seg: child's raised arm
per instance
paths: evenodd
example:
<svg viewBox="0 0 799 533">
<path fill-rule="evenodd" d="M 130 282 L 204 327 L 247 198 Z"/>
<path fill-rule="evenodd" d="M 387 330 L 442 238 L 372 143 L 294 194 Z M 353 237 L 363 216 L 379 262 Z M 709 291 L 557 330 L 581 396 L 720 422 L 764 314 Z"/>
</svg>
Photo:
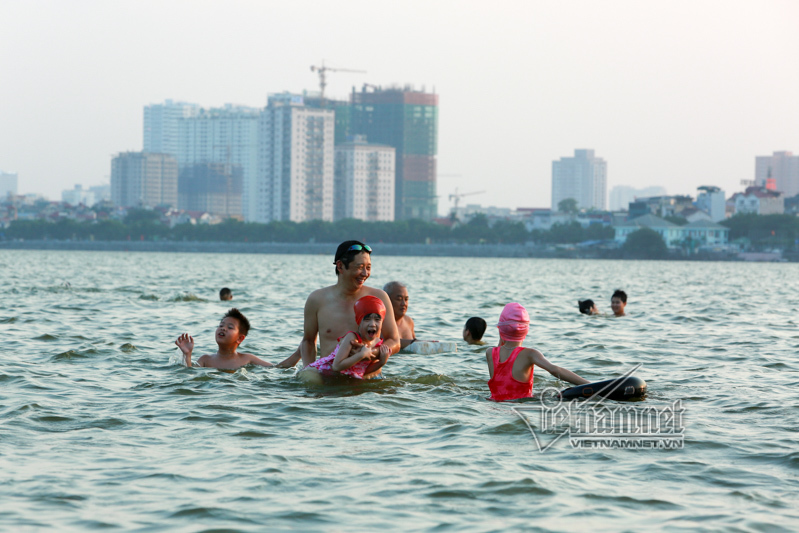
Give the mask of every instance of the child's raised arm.
<svg viewBox="0 0 799 533">
<path fill-rule="evenodd" d="M 371 348 L 358 342 L 354 334 L 350 332 L 340 341 L 339 348 L 332 364 L 332 369 L 339 372 L 348 369 L 363 359 L 372 356 Z"/>
<path fill-rule="evenodd" d="M 186 333 L 179 336 L 175 343 L 184 355 L 184 362 L 187 367 L 192 367 L 191 357 L 194 346 L 194 339 Z"/>
<path fill-rule="evenodd" d="M 553 364 L 546 359 L 542 353 L 534 349 L 526 349 L 532 352 L 531 357 L 534 364 L 546 370 L 551 374 L 556 377 L 576 385 L 587 384 L 591 382 L 568 370 Z"/>
</svg>

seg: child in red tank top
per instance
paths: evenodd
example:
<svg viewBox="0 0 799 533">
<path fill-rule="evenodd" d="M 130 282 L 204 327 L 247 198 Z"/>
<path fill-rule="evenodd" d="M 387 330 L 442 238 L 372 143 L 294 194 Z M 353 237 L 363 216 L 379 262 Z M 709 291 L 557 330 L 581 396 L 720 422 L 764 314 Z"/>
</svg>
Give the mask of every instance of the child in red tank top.
<svg viewBox="0 0 799 533">
<path fill-rule="evenodd" d="M 529 331 L 529 315 L 524 307 L 514 302 L 506 305 L 497 324 L 502 341 L 501 345 L 487 350 L 486 356 L 490 377 L 488 383 L 491 393 L 491 400 L 502 401 L 531 397 L 533 388 L 533 365 L 541 367 L 556 377 L 577 385 L 587 384 L 589 381 L 572 372 L 551 363 L 537 350 L 520 346 Z"/>
</svg>

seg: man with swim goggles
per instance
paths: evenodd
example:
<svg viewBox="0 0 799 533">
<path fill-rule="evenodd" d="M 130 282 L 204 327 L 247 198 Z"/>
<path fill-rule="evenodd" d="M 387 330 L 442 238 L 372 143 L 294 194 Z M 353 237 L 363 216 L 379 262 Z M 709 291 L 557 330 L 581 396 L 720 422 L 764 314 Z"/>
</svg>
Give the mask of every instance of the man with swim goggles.
<svg viewBox="0 0 799 533">
<path fill-rule="evenodd" d="M 337 347 L 337 340 L 349 331 L 357 331 L 358 325 L 355 318 L 354 303 L 364 296 L 371 295 L 381 299 L 386 307 L 386 314 L 382 329 L 383 344 L 389 347 L 389 355 L 381 356 L 378 349 L 374 355 L 380 357 L 380 363 L 376 370 L 384 365 L 388 357 L 400 350 L 399 335 L 394 317 L 392 305 L 386 293 L 382 290 L 364 285 L 371 274 L 371 247 L 359 241 L 351 240 L 339 244 L 334 257 L 335 271 L 337 277 L 336 284 L 313 291 L 306 300 L 304 315 L 303 339 L 300 344 L 300 350 L 278 365 L 284 367 L 294 366 L 301 357 L 303 368 L 317 359 L 316 341 L 318 336 L 320 352 L 324 355 L 330 354 Z"/>
</svg>

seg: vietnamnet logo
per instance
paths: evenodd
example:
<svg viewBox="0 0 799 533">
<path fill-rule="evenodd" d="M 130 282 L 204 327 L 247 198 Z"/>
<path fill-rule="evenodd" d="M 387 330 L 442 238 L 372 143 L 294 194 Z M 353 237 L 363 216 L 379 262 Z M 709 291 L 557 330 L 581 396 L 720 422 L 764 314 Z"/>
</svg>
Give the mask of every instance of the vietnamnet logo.
<svg viewBox="0 0 799 533">
<path fill-rule="evenodd" d="M 540 452 L 544 452 L 566 435 L 573 448 L 596 448 L 600 449 L 617 448 L 640 449 L 682 449 L 684 445 L 684 432 L 682 400 L 676 400 L 672 404 L 663 406 L 644 406 L 607 400 L 600 395 L 603 391 L 599 391 L 585 401 L 562 402 L 558 389 L 548 388 L 539 395 L 540 405 L 520 405 L 510 407 L 525 423 L 531 431 Z M 641 365 L 639 364 L 623 376 L 631 376 Z"/>
</svg>

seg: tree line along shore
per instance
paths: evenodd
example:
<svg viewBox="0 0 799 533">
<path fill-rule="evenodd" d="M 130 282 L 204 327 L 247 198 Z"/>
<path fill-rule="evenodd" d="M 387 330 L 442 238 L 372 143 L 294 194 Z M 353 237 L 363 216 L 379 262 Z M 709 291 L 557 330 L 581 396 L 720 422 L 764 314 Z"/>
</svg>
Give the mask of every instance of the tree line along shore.
<svg viewBox="0 0 799 533">
<path fill-rule="evenodd" d="M 585 227 L 576 222 L 554 225 L 548 230 L 528 230 L 522 222 L 501 220 L 492 223 L 483 215 L 474 216 L 468 223 L 447 225 L 415 219 L 391 222 L 368 222 L 352 219 L 336 221 L 249 223 L 228 219 L 218 224 L 180 224 L 172 226 L 160 220 L 158 212 L 142 209 L 131 209 L 123 221 L 110 219 L 87 221 L 63 219 L 54 222 L 43 220 L 14 220 L 0 232 L 0 247 L 5 248 L 170 251 L 229 251 L 260 253 L 326 253 L 330 244 L 353 238 L 375 244 L 386 244 L 396 255 L 617 258 L 652 259 L 736 259 L 729 251 L 696 253 L 687 258 L 680 250 L 668 249 L 658 233 L 645 228 L 631 234 L 623 245 L 614 241 L 614 227 L 598 224 Z M 720 223 L 730 228 L 730 240 L 743 251 L 780 250 L 789 259 L 799 252 L 799 218 L 789 215 L 747 215 L 736 215 Z"/>
</svg>

